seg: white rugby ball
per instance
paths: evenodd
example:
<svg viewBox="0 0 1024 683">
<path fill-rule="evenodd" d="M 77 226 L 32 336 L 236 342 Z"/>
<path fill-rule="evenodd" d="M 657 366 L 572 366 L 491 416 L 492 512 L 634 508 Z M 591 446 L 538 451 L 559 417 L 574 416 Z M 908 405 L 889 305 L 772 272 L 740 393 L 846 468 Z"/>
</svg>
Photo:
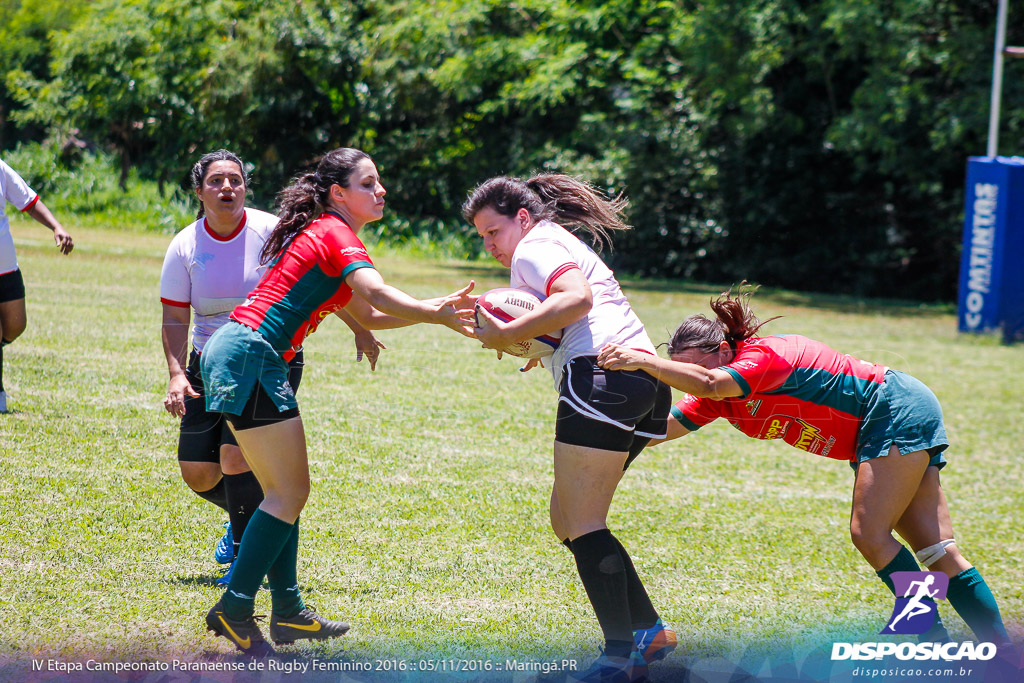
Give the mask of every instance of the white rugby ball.
<svg viewBox="0 0 1024 683">
<path fill-rule="evenodd" d="M 511 288 L 498 288 L 487 291 L 478 297 L 476 304 L 477 308 L 482 308 L 500 321 L 509 322 L 532 310 L 541 303 L 537 297 L 527 291 Z M 513 356 L 532 359 L 550 356 L 558 346 L 563 332 L 559 330 L 544 335 L 519 342 L 502 349 L 502 352 Z M 478 312 L 476 316 L 477 328 L 487 324 L 487 319 Z"/>
</svg>

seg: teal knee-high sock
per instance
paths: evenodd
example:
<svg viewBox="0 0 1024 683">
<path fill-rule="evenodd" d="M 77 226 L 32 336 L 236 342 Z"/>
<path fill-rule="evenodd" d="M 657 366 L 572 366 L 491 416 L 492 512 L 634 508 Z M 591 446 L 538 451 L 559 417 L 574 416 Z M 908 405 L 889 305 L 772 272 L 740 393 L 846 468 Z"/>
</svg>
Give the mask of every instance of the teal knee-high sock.
<svg viewBox="0 0 1024 683">
<path fill-rule="evenodd" d="M 272 602 L 272 612 L 279 617 L 287 618 L 295 616 L 305 608 L 299 589 L 297 577 L 297 554 L 299 534 L 299 523 L 298 518 L 290 535 L 277 558 L 268 571 L 267 577 L 271 592 Z"/>
<path fill-rule="evenodd" d="M 947 599 L 980 640 L 1000 644 L 1009 642 L 1009 637 L 1004 625 L 995 599 L 985 580 L 974 566 L 961 572 L 949 580 Z"/>
<path fill-rule="evenodd" d="M 901 549 L 890 563 L 876 573 L 894 596 L 895 590 L 891 577 L 893 572 L 908 571 L 920 572 L 921 569 L 911 551 L 901 544 Z M 949 635 L 942 622 L 939 613 L 935 609 L 935 622 L 929 631 L 919 637 L 921 641 L 926 642 L 949 641 Z M 926 597 L 923 602 L 934 602 Z"/>
<path fill-rule="evenodd" d="M 243 536 L 238 555 L 233 566 L 231 579 L 222 599 L 226 616 L 232 619 L 239 620 L 247 618 L 253 614 L 255 596 L 267 572 L 279 555 L 291 536 L 294 525 L 273 516 L 261 509 L 257 509 L 250 521 Z"/>
</svg>

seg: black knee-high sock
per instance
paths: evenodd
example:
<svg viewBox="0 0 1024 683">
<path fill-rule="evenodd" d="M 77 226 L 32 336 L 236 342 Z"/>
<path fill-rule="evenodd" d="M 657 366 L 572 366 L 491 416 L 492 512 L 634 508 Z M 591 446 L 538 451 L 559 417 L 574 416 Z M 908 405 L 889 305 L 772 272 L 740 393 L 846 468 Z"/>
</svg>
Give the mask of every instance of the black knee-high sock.
<svg viewBox="0 0 1024 683">
<path fill-rule="evenodd" d="M 226 496 L 227 508 L 232 530 L 234 546 L 234 554 L 236 558 L 241 540 L 249 521 L 264 498 L 264 493 L 258 481 L 252 471 L 239 474 L 225 474 L 222 479 Z"/>
<path fill-rule="evenodd" d="M 214 487 L 206 491 L 192 491 L 198 496 L 204 499 L 226 511 L 228 511 L 227 499 L 225 493 L 225 487 L 223 476 Z"/>
<path fill-rule="evenodd" d="M 628 553 L 617 539 L 613 536 L 622 558 L 627 578 L 627 592 L 632 622 L 631 626 L 634 631 L 653 627 L 657 623 L 659 616 L 652 604 Z M 562 540 L 563 545 L 572 550 L 572 542 L 567 538 Z"/>
<path fill-rule="evenodd" d="M 613 536 L 623 562 L 627 580 L 627 593 L 631 618 L 631 629 L 635 630 L 651 628 L 657 623 L 659 616 L 654 607 L 644 586 L 637 573 L 629 555 L 618 539 Z"/>
<path fill-rule="evenodd" d="M 633 646 L 633 638 L 627 588 L 627 574 L 616 540 L 608 529 L 603 529 L 580 536 L 572 541 L 571 548 L 576 560 L 579 575 L 594 609 L 606 641 L 605 654 L 618 657 L 628 656 Z"/>
</svg>

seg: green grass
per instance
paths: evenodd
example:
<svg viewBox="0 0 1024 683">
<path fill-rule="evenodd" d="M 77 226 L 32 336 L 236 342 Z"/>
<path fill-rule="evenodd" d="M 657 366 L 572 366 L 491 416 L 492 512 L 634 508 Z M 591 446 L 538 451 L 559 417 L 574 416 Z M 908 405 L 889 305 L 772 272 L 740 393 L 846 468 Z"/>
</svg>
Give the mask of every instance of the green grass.
<svg viewBox="0 0 1024 683">
<path fill-rule="evenodd" d="M 493 354 L 443 328 L 420 326 L 378 334 L 388 346 L 374 374 L 355 362 L 351 338 L 342 324 L 329 324 L 309 340 L 300 401 L 308 430 L 313 490 L 302 520 L 300 575 L 307 601 L 327 615 L 350 619 L 355 629 L 342 640 L 290 649 L 306 657 L 368 659 L 429 654 L 545 659 L 594 652 L 600 634 L 568 553 L 549 532 L 547 519 L 555 395 L 546 370 L 522 374 L 515 359 L 494 360 Z M 204 633 L 202 617 L 219 595 L 211 552 L 224 515 L 190 493 L 180 479 L 175 458 L 177 423 L 161 409 L 167 376 L 160 346 L 159 270 L 169 236 L 74 227 L 76 251 L 59 258 L 43 227 L 18 221 L 13 230 L 28 288 L 29 329 L 5 354 L 5 380 L 14 411 L 0 418 L 0 662 L 44 657 L 109 659 L 231 657 L 227 642 Z M 659 611 L 679 629 L 682 657 L 712 657 L 756 648 L 785 649 L 851 633 L 870 641 L 893 606 L 890 597 L 852 546 L 847 531 L 852 476 L 849 466 L 773 443 L 756 442 L 718 424 L 646 453 L 624 478 L 609 523 L 630 551 Z M 1024 590 L 1020 577 L 1024 434 L 1019 411 L 1024 350 L 955 333 L 955 318 L 947 308 L 762 291 L 754 301 L 761 318 L 785 315 L 766 330 L 809 334 L 846 352 L 910 372 L 934 388 L 944 406 L 952 445 L 944 478 L 960 548 L 985 574 L 1018 641 L 1024 625 Z M 476 278 L 479 291 L 508 283 L 502 268 L 479 262 L 444 262 L 384 249 L 373 252 L 385 279 L 418 296 L 438 295 Z M 718 288 L 668 282 L 625 282 L 631 302 L 658 342 L 687 314 L 704 311 Z M 964 623 L 946 607 L 943 615 L 956 639 L 969 637 Z"/>
</svg>

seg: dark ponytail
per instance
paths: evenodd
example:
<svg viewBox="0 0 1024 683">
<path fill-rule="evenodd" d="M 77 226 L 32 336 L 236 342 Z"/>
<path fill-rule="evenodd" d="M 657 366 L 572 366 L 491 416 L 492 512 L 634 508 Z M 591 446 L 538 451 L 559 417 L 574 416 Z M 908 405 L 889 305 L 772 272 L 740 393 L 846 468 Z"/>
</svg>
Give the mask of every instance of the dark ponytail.
<svg viewBox="0 0 1024 683">
<path fill-rule="evenodd" d="M 194 164 L 189 174 L 189 179 L 193 190 L 199 190 L 202 186 L 210 165 L 218 161 L 228 161 L 238 165 L 247 192 L 249 184 L 249 178 L 243 162 L 236 154 L 224 149 L 220 149 L 204 155 Z M 205 215 L 205 207 L 200 200 L 197 216 L 197 220 Z"/>
<path fill-rule="evenodd" d="M 566 227 L 581 227 L 591 235 L 596 250 L 600 251 L 606 243 L 612 244 L 608 230 L 627 230 L 631 228 L 622 218 L 622 213 L 629 203 L 622 194 L 610 198 L 590 184 L 563 174 L 549 173 L 534 176 L 525 181 L 519 178 L 501 176 L 489 179 L 474 189 L 461 208 L 464 216 L 470 223 L 481 210 L 489 208 L 504 216 L 514 216 L 522 207 L 528 211 L 535 222 L 550 220 Z"/>
<path fill-rule="evenodd" d="M 330 188 L 335 184 L 347 189 L 351 174 L 362 160 L 371 158 L 365 152 L 352 148 L 339 148 L 328 153 L 319 161 L 316 171 L 299 175 L 277 195 L 279 220 L 264 246 L 260 256 L 262 264 L 270 262 L 300 233 L 326 209 Z"/>
<path fill-rule="evenodd" d="M 782 316 L 777 316 L 762 322 L 750 311 L 749 300 L 760 286 L 749 286 L 745 280 L 739 284 L 737 294 L 733 295 L 731 288 L 709 304 L 717 319 L 712 320 L 701 314 L 692 315 L 686 318 L 673 334 L 668 349 L 670 356 L 695 348 L 707 353 L 712 353 L 718 349 L 722 341 L 727 342 L 732 350 L 736 349 L 737 343 L 754 337 L 762 326 Z"/>
</svg>

